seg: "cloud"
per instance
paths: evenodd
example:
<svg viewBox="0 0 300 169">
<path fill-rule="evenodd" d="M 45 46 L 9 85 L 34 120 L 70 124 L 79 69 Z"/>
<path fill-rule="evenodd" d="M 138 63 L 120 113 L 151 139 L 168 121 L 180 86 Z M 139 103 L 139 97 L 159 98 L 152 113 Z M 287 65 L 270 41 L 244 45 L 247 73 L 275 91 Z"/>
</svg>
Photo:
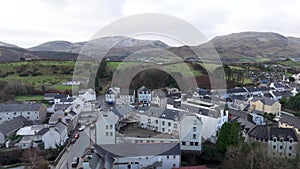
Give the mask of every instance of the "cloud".
<svg viewBox="0 0 300 169">
<path fill-rule="evenodd" d="M 28 0 L 24 1 L 18 0 L 6 0 L 1 2 L 0 11 L 0 41 L 16 44 L 25 47 L 33 46 L 47 41 L 56 40 L 66 40 L 74 42 L 88 40 L 99 30 L 104 26 L 116 20 L 129 15 L 144 13 L 160 13 L 172 15 L 188 21 L 199 29 L 209 40 L 215 36 L 237 32 L 248 31 L 271 31 L 280 33 L 289 36 L 300 36 L 300 13 L 298 9 L 300 8 L 300 2 L 296 0 L 289 0 L 285 1 L 277 0 L 267 0 L 263 1 L 259 0 L 246 1 L 240 0 L 207 0 L 203 1 L 183 0 L 159 0 L 155 1 L 141 0 L 116 0 L 112 1 L 106 0 L 88 0 L 84 1 L 78 0 L 59 0 L 55 1 L 49 0 Z"/>
</svg>

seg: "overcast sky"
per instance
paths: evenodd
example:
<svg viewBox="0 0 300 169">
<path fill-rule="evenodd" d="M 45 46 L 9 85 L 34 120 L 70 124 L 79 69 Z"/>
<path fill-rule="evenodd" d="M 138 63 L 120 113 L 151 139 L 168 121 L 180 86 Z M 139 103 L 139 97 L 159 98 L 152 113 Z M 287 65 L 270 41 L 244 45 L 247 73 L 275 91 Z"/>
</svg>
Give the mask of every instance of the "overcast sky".
<svg viewBox="0 0 300 169">
<path fill-rule="evenodd" d="M 88 40 L 99 30 L 104 26 L 123 17 L 135 14 L 148 13 L 160 13 L 172 15 L 185 20 L 195 26 L 209 39 L 215 36 L 245 31 L 270 31 L 279 33 L 288 36 L 295 36 L 300 37 L 300 1 L 294 0 L 249 0 L 245 1 L 239 0 L 221 0 L 217 1 L 209 0 L 205 1 L 189 0 L 159 0 L 155 1 L 151 0 L 86 0 L 0 0 L 0 41 L 15 44 L 22 47 L 30 47 L 47 41 L 60 40 L 65 40 L 73 42 L 84 41 Z"/>
</svg>

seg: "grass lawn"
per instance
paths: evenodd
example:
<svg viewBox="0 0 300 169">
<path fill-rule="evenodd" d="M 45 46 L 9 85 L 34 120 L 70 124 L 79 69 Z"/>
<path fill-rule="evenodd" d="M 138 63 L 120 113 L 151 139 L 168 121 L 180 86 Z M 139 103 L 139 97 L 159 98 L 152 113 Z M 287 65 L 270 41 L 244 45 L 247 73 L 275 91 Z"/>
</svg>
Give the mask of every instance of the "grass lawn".
<svg viewBox="0 0 300 169">
<path fill-rule="evenodd" d="M 71 85 L 54 85 L 53 88 L 57 90 L 72 90 L 73 86 Z M 79 87 L 80 86 L 74 86 L 75 89 Z"/>
<path fill-rule="evenodd" d="M 18 96 L 14 99 L 20 101 L 31 101 L 31 100 L 35 101 L 39 101 L 43 100 L 44 96 L 42 95 L 30 95 L 26 96 Z"/>
</svg>

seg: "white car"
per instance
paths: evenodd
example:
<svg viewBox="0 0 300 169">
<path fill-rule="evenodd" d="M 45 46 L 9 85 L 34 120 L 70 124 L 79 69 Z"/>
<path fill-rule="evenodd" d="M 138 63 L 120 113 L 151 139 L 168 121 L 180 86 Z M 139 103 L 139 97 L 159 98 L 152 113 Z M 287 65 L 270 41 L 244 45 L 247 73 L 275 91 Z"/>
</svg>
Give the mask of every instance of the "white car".
<svg viewBox="0 0 300 169">
<path fill-rule="evenodd" d="M 81 126 L 78 130 L 79 131 L 83 131 L 86 127 L 85 126 Z"/>
</svg>

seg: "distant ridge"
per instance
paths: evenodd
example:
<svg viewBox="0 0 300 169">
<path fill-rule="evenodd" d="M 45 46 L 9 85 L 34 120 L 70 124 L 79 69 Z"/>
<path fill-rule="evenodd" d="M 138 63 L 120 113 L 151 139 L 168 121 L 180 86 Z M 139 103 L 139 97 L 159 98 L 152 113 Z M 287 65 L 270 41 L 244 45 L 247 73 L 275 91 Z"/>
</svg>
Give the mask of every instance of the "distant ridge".
<svg viewBox="0 0 300 169">
<path fill-rule="evenodd" d="M 4 62 L 17 61 L 25 59 L 66 60 L 75 60 L 82 49 L 89 56 L 102 56 L 104 55 L 114 61 L 120 61 L 129 55 L 145 49 L 163 49 L 173 53 L 178 56 L 184 58 L 195 58 L 195 55 L 189 46 L 174 47 L 170 47 L 166 44 L 160 41 L 150 40 L 142 40 L 130 38 L 126 38 L 121 36 L 115 36 L 111 37 L 106 37 L 85 42 L 72 43 L 67 41 L 53 41 L 44 43 L 28 49 L 19 48 L 18 46 L 1 42 L 0 43 L 0 62 Z M 203 56 L 211 56 L 216 54 L 209 48 L 211 43 L 223 62 L 227 63 L 246 62 L 269 61 L 276 61 L 288 58 L 300 60 L 300 38 L 292 37 L 286 37 L 277 33 L 269 32 L 241 32 L 222 36 L 218 36 L 210 40 L 209 42 L 191 47 Z"/>
</svg>

